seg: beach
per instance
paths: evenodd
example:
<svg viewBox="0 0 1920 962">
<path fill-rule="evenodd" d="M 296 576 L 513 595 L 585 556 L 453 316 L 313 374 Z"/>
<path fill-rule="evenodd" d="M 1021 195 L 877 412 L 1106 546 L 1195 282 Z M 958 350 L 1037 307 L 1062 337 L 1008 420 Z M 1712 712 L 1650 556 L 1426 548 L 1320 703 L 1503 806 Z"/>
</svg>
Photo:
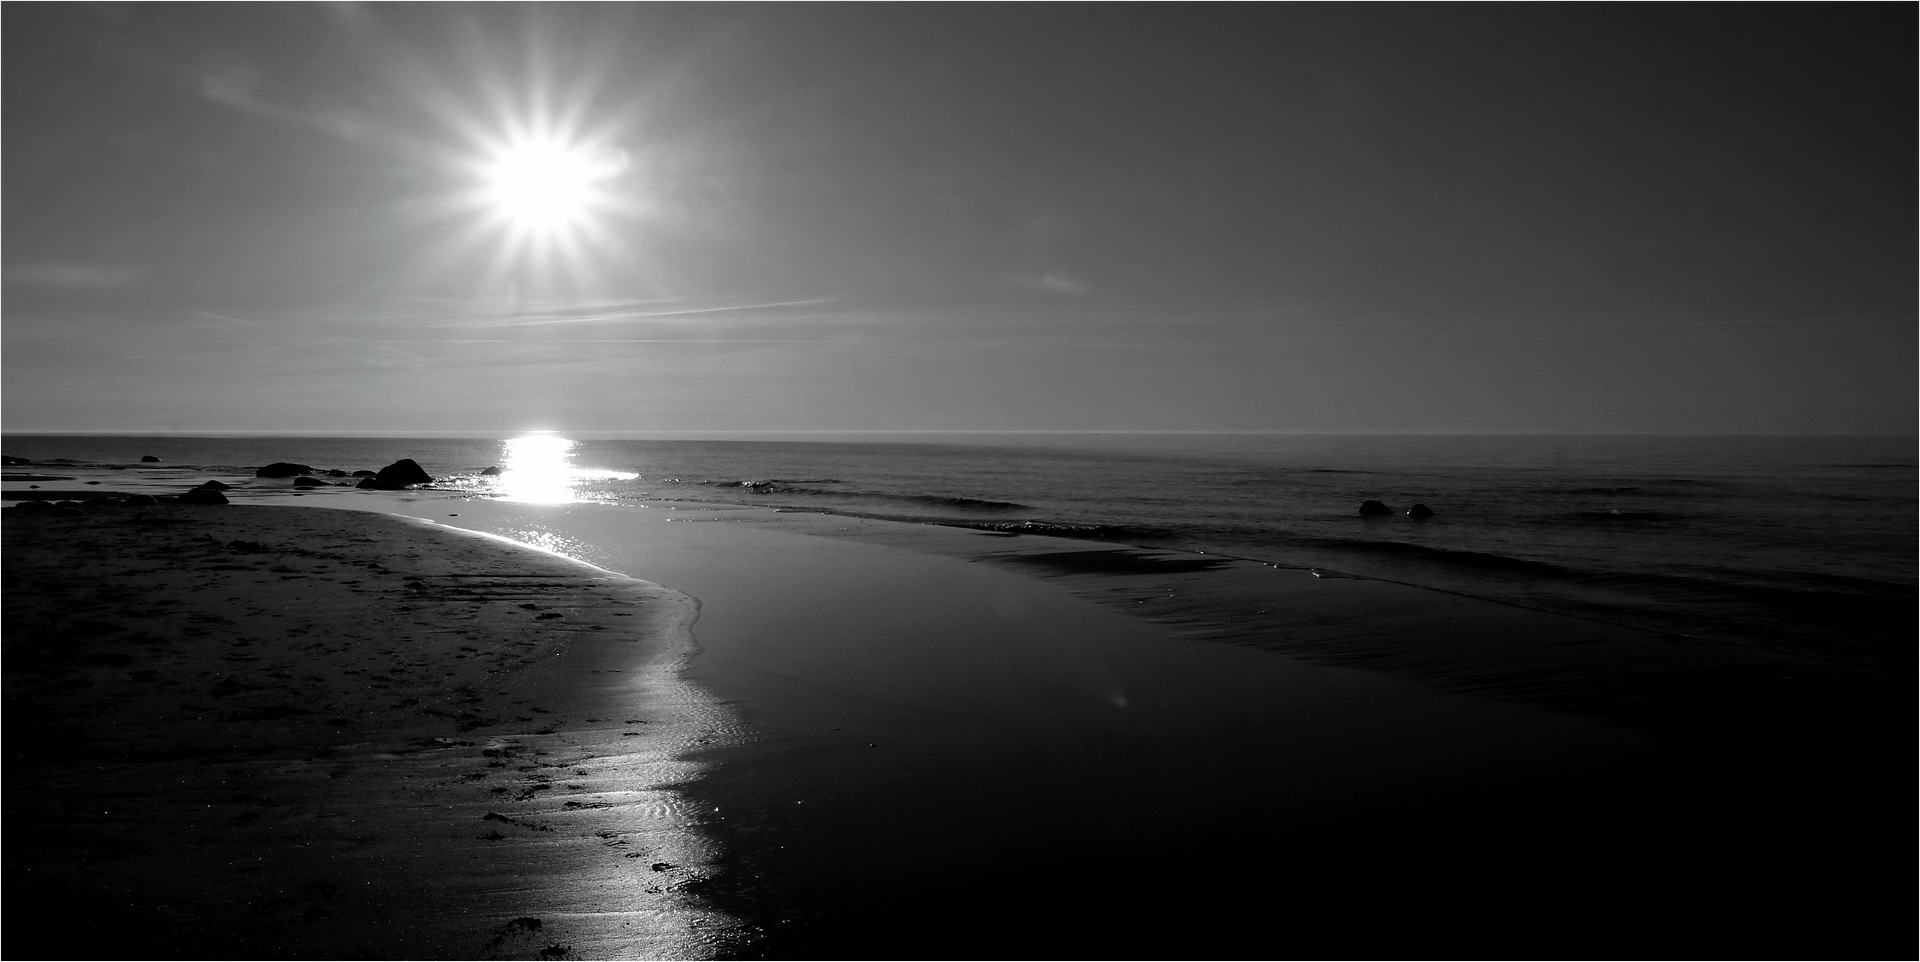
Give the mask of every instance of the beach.
<svg viewBox="0 0 1920 962">
<path fill-rule="evenodd" d="M 1900 959 L 1916 957 L 1920 490 L 1910 4 L 1724 9 L 1684 5 L 856 5 L 504 3 L 3 4 L 6 197 L 0 276 L 0 818 L 5 958 L 796 959 Z"/>
<path fill-rule="evenodd" d="M 1872 954 L 1898 895 L 1867 881 L 1903 856 L 1888 835 L 1906 762 L 1888 756 L 1900 696 L 1853 672 L 1693 645 L 1677 663 L 1633 653 L 1674 643 L 1616 627 L 1325 572 L 1272 569 L 1254 595 L 1290 615 L 1295 651 L 1217 642 L 1174 602 L 1213 592 L 1211 618 L 1232 617 L 1237 571 L 1198 557 L 1036 537 L 719 505 L 540 505 L 343 491 L 287 502 L 90 509 L 83 518 L 6 518 L 8 901 L 17 910 L 79 899 L 122 915 L 126 955 L 240 957 L 1244 957 L 1278 955 L 1633 955 L 1657 936 L 1673 955 L 1758 954 L 1759 943 Z M 11 929 L 15 954 L 90 954 L 37 937 Z M 1795 672 L 1820 679 L 1800 707 L 1780 697 Z M 1603 689 L 1666 664 L 1659 689 Z M 1699 711 L 1632 710 L 1676 703 L 1692 677 Z"/>
</svg>

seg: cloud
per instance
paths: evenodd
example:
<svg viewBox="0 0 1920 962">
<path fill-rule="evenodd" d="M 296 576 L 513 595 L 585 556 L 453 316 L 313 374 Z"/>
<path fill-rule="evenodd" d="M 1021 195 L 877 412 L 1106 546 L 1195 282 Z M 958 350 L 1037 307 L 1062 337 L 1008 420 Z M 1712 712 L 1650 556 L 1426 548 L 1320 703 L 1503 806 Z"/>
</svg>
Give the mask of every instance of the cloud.
<svg viewBox="0 0 1920 962">
<path fill-rule="evenodd" d="M 1075 296 L 1090 294 L 1096 289 L 1091 283 L 1083 279 L 1063 273 L 1051 271 L 1036 277 L 1029 276 L 1017 278 L 1016 282 L 1021 286 L 1057 294 Z"/>
<path fill-rule="evenodd" d="M 199 76 L 200 93 L 209 100 L 227 106 L 248 110 L 269 110 L 256 94 L 262 80 L 258 70 L 246 64 L 229 64 L 222 68 L 208 71 Z"/>
<path fill-rule="evenodd" d="M 766 302 L 704 304 L 692 301 L 657 301 L 609 302 L 581 306 L 513 311 L 504 317 L 464 321 L 452 326 L 506 328 L 585 323 L 617 323 L 642 322 L 708 314 L 707 320 L 720 320 L 712 315 L 723 315 L 758 320 L 787 308 L 814 306 L 838 302 L 833 298 Z"/>
<path fill-rule="evenodd" d="M 146 279 L 151 272 L 147 267 L 132 265 L 106 265 L 52 262 L 7 267 L 4 272 L 5 284 L 67 290 L 105 290 L 123 287 Z"/>
</svg>

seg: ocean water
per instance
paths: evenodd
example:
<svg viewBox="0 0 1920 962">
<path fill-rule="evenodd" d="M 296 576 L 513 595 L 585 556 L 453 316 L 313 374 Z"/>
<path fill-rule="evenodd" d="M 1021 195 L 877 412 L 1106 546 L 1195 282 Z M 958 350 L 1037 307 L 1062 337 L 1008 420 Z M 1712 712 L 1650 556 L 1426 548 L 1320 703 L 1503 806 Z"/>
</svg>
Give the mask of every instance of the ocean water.
<svg viewBox="0 0 1920 962">
<path fill-rule="evenodd" d="M 108 480 L 114 491 L 216 478 L 243 484 L 238 496 L 282 496 L 291 482 L 252 478 L 252 468 L 278 459 L 343 470 L 374 469 L 405 456 L 420 461 L 446 496 L 548 501 L 731 503 L 1042 533 L 1193 551 L 1376 577 L 1676 634 L 1899 668 L 1914 662 L 1917 524 L 1915 440 L 1907 436 L 1592 436 L 1133 434 L 940 434 L 617 438 L 67 437 L 9 435 L 4 453 L 37 462 L 7 472 Z M 1392 516 L 1363 519 L 1356 508 L 1370 498 L 1396 508 Z M 1417 502 L 1435 512 L 1423 521 L 1405 514 Z M 27 482 L 9 479 L 4 488 L 17 497 Z"/>
</svg>

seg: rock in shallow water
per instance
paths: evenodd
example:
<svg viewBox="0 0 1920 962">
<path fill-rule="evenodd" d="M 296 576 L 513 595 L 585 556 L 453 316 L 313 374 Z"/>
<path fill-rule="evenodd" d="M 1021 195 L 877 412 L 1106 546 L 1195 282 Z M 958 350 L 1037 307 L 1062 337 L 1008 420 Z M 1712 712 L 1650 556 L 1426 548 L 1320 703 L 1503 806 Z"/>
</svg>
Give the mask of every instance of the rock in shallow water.
<svg viewBox="0 0 1920 962">
<path fill-rule="evenodd" d="M 381 469 L 374 477 L 375 487 L 390 490 L 403 488 L 409 485 L 431 483 L 434 479 L 429 475 L 412 459 L 401 459 Z"/>
<path fill-rule="evenodd" d="M 256 476 L 269 478 L 288 477 L 299 475 L 310 475 L 315 471 L 311 466 L 287 462 L 276 462 L 256 469 Z"/>
<path fill-rule="evenodd" d="M 1422 503 L 1417 503 L 1409 509 L 1407 513 L 1410 518 L 1419 519 L 1423 520 L 1434 516 L 1434 512 L 1426 505 Z"/>
<path fill-rule="evenodd" d="M 1357 512 L 1364 517 L 1389 516 L 1395 513 L 1392 508 L 1379 501 L 1370 499 L 1363 502 Z"/>
</svg>

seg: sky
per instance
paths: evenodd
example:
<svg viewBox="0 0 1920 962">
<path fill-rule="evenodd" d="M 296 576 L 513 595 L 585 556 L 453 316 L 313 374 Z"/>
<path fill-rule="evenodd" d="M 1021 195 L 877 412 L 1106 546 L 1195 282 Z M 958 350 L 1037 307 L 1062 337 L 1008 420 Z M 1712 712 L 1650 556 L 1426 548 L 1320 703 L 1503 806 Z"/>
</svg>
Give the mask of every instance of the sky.
<svg viewBox="0 0 1920 962">
<path fill-rule="evenodd" d="M 1 424 L 8 432 L 397 432 L 886 430 L 1688 432 L 1915 432 L 1916 420 L 1915 62 L 1913 5 L 989 4 L 7 4 L 0 67 Z"/>
</svg>

